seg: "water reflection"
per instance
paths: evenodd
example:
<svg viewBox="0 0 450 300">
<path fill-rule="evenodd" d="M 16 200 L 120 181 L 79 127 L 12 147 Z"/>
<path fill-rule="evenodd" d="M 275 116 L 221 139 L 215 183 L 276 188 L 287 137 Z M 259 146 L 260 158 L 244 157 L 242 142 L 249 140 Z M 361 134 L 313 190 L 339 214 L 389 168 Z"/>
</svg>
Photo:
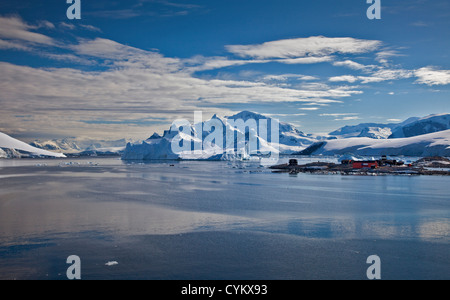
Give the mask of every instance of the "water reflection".
<svg viewBox="0 0 450 300">
<path fill-rule="evenodd" d="M 173 162 L 129 163 L 114 159 L 83 160 L 75 164 L 61 166 L 59 159 L 43 162 L 29 161 L 0 169 L 0 279 L 6 270 L 26 276 L 41 268 L 54 274 L 62 274 L 59 270 L 46 270 L 61 260 L 65 268 L 65 254 L 76 250 L 92 260 L 92 270 L 85 270 L 85 274 L 105 274 L 95 259 L 105 251 L 109 252 L 124 240 L 127 245 L 122 255 L 129 263 L 119 263 L 127 268 L 121 274 L 133 279 L 137 267 L 142 267 L 142 256 L 148 261 L 146 267 L 154 268 L 170 277 L 174 269 L 208 279 L 218 274 L 229 274 L 231 279 L 246 273 L 249 278 L 258 278 L 262 270 L 275 272 L 276 278 L 283 278 L 284 274 L 303 274 L 304 264 L 314 268 L 311 262 L 318 262 L 317 255 L 325 259 L 335 253 L 337 243 L 343 247 L 340 251 L 348 256 L 346 264 L 355 264 L 352 257 L 368 246 L 353 244 L 348 250 L 345 245 L 359 240 L 372 242 L 376 240 L 405 241 L 416 243 L 431 242 L 439 247 L 432 250 L 449 259 L 440 249 L 449 245 L 450 219 L 450 206 L 448 200 L 449 177 L 403 176 L 388 176 L 376 177 L 302 174 L 275 174 L 256 163 L 210 162 Z M 205 267 L 205 254 L 209 262 L 217 268 L 197 274 L 184 260 L 191 259 L 190 264 Z M 47 261 L 28 267 L 36 253 L 45 253 Z M 230 269 L 221 268 L 214 253 L 229 259 L 222 262 Z M 319 265 L 311 275 L 321 277 L 324 265 Z M 294 259 L 303 259 L 301 267 L 292 269 Z M 444 258 L 441 274 L 445 278 L 447 265 Z M 349 274 L 358 274 L 360 266 L 356 264 Z M 343 258 L 333 257 L 326 262 L 333 263 Z M 302 247 L 304 251 L 299 258 L 298 249 Z M 328 242 L 325 248 L 318 240 Z M 389 243 L 387 250 L 397 246 Z M 411 261 L 418 253 L 411 253 Z M 129 238 L 135 241 L 128 246 Z M 112 254 L 108 259 L 117 260 Z"/>
<path fill-rule="evenodd" d="M 12 174 L 0 175 L 1 190 L 0 195 L 0 242 L 62 232 L 102 231 L 125 235 L 146 234 L 169 234 L 207 230 L 251 230 L 283 233 L 318 238 L 354 238 L 433 239 L 448 242 L 449 223 L 448 186 L 448 177 L 409 177 L 403 176 L 359 177 L 332 175 L 274 174 L 267 170 L 262 170 L 258 164 L 246 163 L 213 162 L 127 163 L 116 160 L 99 160 L 95 164 L 66 167 L 62 170 L 55 168 L 57 161 L 46 167 L 29 167 L 27 177 Z"/>
</svg>

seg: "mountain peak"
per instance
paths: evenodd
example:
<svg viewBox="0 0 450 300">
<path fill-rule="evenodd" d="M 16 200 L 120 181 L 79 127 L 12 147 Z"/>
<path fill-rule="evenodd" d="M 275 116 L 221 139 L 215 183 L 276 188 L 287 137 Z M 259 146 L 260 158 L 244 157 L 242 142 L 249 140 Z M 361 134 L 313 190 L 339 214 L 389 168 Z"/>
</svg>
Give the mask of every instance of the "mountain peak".
<svg viewBox="0 0 450 300">
<path fill-rule="evenodd" d="M 269 118 L 265 116 L 258 113 L 253 112 L 249 111 L 242 111 L 230 117 L 227 117 L 227 119 L 231 119 L 235 120 L 237 119 L 241 119 L 245 121 L 249 119 L 253 119 L 257 120 L 262 119 L 267 119 Z"/>
<path fill-rule="evenodd" d="M 416 136 L 430 133 L 442 131 L 450 129 L 450 114 L 443 113 L 441 114 L 433 114 L 419 119 L 399 127 L 392 131 L 392 135 L 388 138 L 399 138 Z"/>
<path fill-rule="evenodd" d="M 158 139 L 162 138 L 159 134 L 155 132 L 152 136 L 147 139 L 149 140 Z"/>
</svg>

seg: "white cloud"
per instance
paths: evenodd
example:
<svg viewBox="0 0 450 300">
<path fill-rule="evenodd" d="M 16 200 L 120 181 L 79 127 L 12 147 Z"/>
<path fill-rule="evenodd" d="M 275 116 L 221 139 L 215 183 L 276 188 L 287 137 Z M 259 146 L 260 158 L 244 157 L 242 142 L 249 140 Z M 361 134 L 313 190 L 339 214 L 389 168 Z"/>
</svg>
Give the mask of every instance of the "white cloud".
<svg viewBox="0 0 450 300">
<path fill-rule="evenodd" d="M 334 117 L 349 116 L 355 116 L 359 114 L 357 113 L 323 113 L 325 114 L 320 114 L 320 116 L 330 116 Z"/>
<path fill-rule="evenodd" d="M 344 76 L 339 76 L 331 77 L 330 76 L 329 81 L 334 82 L 346 82 L 353 83 L 359 80 L 359 78 L 351 75 L 342 75 Z"/>
<path fill-rule="evenodd" d="M 281 113 L 271 114 L 265 113 L 262 115 L 270 117 L 277 117 L 275 116 L 281 117 L 298 116 L 305 116 L 308 114 L 304 113 L 297 113 L 285 114 Z"/>
<path fill-rule="evenodd" d="M 419 69 L 415 71 L 415 76 L 418 77 L 418 78 L 416 82 L 421 84 L 425 84 L 430 86 L 439 85 L 445 85 L 450 84 L 450 70 L 440 70 L 430 66 L 428 67 L 424 67 Z"/>
<path fill-rule="evenodd" d="M 318 80 L 319 78 L 315 76 L 304 75 L 298 74 L 283 74 L 281 75 L 268 75 L 264 76 L 263 80 L 264 80 L 285 81 L 291 78 L 293 78 L 302 81 L 309 81 Z"/>
<path fill-rule="evenodd" d="M 21 43 L 9 41 L 3 40 L 0 39 L 0 49 L 10 49 L 26 51 L 31 51 L 31 48 Z"/>
<path fill-rule="evenodd" d="M 344 121 L 357 120 L 361 119 L 358 115 L 360 114 L 356 113 L 323 113 L 325 114 L 320 114 L 320 116 L 329 117 L 334 117 L 334 120 L 337 121 Z"/>
<path fill-rule="evenodd" d="M 62 23 L 61 21 L 60 26 L 66 29 L 73 30 L 77 27 L 76 26 L 72 24 L 63 22 Z"/>
<path fill-rule="evenodd" d="M 2 105 L 0 127 L 6 125 L 25 131 L 35 128 L 52 133 L 78 135 L 85 135 L 87 131 L 92 136 L 110 135 L 110 139 L 148 134 L 149 125 L 139 126 L 139 120 L 144 119 L 150 114 L 158 114 L 166 120 L 189 117 L 193 110 L 203 109 L 205 113 L 227 111 L 221 107 L 226 103 L 246 104 L 250 103 L 298 102 L 315 107 L 306 107 L 302 110 L 318 110 L 323 105 L 342 103 L 339 99 L 363 92 L 347 87 L 330 87 L 322 84 L 310 85 L 303 88 L 282 87 L 258 81 L 207 79 L 195 78 L 189 68 L 194 63 L 180 59 L 166 57 L 156 51 L 147 51 L 118 43 L 111 40 L 98 38 L 93 40 L 82 39 L 76 44 L 64 46 L 71 53 L 47 53 L 42 55 L 61 60 L 83 60 L 87 63 L 98 62 L 105 68 L 101 71 L 82 71 L 72 68 L 35 68 L 0 62 L 0 85 Z M 28 129 L 24 129 L 24 123 L 12 116 L 31 111 L 37 116 L 25 123 Z M 106 118 L 116 120 L 129 120 L 123 124 L 99 124 L 86 121 Z M 314 78 L 298 75 L 298 79 L 309 80 Z M 208 60 L 200 60 L 199 65 L 208 64 Z M 213 58 L 209 62 L 219 63 L 219 58 Z M 70 116 L 61 112 L 70 111 Z"/>
<path fill-rule="evenodd" d="M 360 117 L 356 116 L 348 116 L 346 117 L 340 118 L 336 118 L 335 121 L 344 121 L 357 120 L 361 119 Z"/>
<path fill-rule="evenodd" d="M 48 45 L 54 45 L 55 43 L 53 39 L 45 35 L 30 31 L 39 27 L 37 26 L 33 26 L 26 23 L 19 17 L 0 17 L 0 38 L 5 39 L 11 41 L 11 39 L 15 43 L 20 43 L 23 45 L 27 43 L 35 44 Z M 50 22 L 46 23 L 47 23 L 47 27 Z"/>
<path fill-rule="evenodd" d="M 314 76 L 298 74 L 266 75 L 263 79 L 261 73 L 237 81 L 238 76 L 207 78 L 198 78 L 193 74 L 198 71 L 219 69 L 226 67 L 273 62 L 291 64 L 303 64 L 335 61 L 331 55 L 361 53 L 378 50 L 382 42 L 344 38 L 315 37 L 271 42 L 252 46 L 228 46 L 231 52 L 244 58 L 236 60 L 221 56 L 211 57 L 198 56 L 186 59 L 166 57 L 157 51 L 147 51 L 103 38 L 79 39 L 77 43 L 63 46 L 49 37 L 33 32 L 38 27 L 27 24 L 18 18 L 0 18 L 6 25 L 0 28 L 0 49 L 30 50 L 39 46 L 39 55 L 61 61 L 68 61 L 88 65 L 95 63 L 103 68 L 92 71 L 82 71 L 73 67 L 61 68 L 36 68 L 0 62 L 0 99 L 2 106 L 0 113 L 0 127 L 10 126 L 24 131 L 34 128 L 61 133 L 68 132 L 73 135 L 91 134 L 101 136 L 108 134 L 114 139 L 130 136 L 130 132 L 148 135 L 148 125 L 139 126 L 140 120 L 148 119 L 149 114 L 156 115 L 165 120 L 190 117 L 194 110 L 202 109 L 206 113 L 224 112 L 226 104 L 293 102 L 302 104 L 300 111 L 316 111 L 328 105 L 343 103 L 342 99 L 363 93 L 354 85 L 330 86 Z M 368 76 L 343 75 L 329 78 L 329 82 L 365 83 L 399 79 L 419 76 L 418 82 L 431 85 L 438 82 L 437 75 L 449 75 L 447 71 L 423 68 L 416 71 L 374 68 L 348 60 L 332 63 L 356 70 L 371 71 Z M 13 116 L 33 111 L 34 115 L 26 124 Z M 354 120 L 360 118 L 355 114 L 329 115 L 339 120 Z M 88 120 L 115 120 L 114 124 L 95 124 Z M 48 46 L 56 47 L 65 52 L 50 51 Z M 292 86 L 293 80 L 285 82 L 290 79 L 301 81 Z M 127 120 L 122 125 L 119 120 Z"/>
<path fill-rule="evenodd" d="M 320 57 L 307 57 L 291 58 L 272 60 L 280 63 L 289 64 L 312 64 L 326 62 L 332 61 L 334 59 L 330 56 L 324 56 Z"/>
<path fill-rule="evenodd" d="M 87 25 L 81 24 L 79 26 L 87 30 L 97 32 L 102 32 L 102 30 L 101 29 L 91 25 Z"/>
<path fill-rule="evenodd" d="M 376 66 L 366 66 L 362 64 L 350 60 L 347 60 L 343 61 L 337 61 L 332 64 L 335 66 L 341 66 L 356 70 L 363 70 L 372 69 Z"/>
<path fill-rule="evenodd" d="M 410 71 L 411 70 L 399 69 L 380 69 L 371 76 L 376 77 L 382 78 L 385 80 L 394 80 L 410 78 L 414 75 L 414 72 Z"/>
<path fill-rule="evenodd" d="M 101 29 L 92 25 L 80 24 L 79 23 L 78 28 L 79 28 L 95 32 L 97 32 L 101 33 L 102 31 Z M 59 26 L 65 29 L 72 30 L 78 29 L 77 28 L 77 26 L 75 24 L 63 22 L 61 22 L 60 21 Z"/>
<path fill-rule="evenodd" d="M 301 107 L 303 108 L 298 108 L 299 110 L 308 111 L 315 111 L 321 109 L 318 107 Z"/>
<path fill-rule="evenodd" d="M 410 24 L 411 26 L 420 27 L 426 27 L 431 26 L 427 23 L 422 21 L 417 21 L 415 22 L 414 22 Z"/>
<path fill-rule="evenodd" d="M 327 56 L 338 53 L 343 54 L 356 54 L 374 51 L 381 46 L 381 42 L 373 40 L 364 40 L 347 37 L 341 38 L 329 38 L 320 36 L 314 37 L 290 39 L 267 42 L 262 44 L 250 45 L 229 45 L 225 48 L 230 52 L 241 57 L 248 57 L 260 59 L 268 59 L 281 58 L 288 59 L 304 57 Z"/>
<path fill-rule="evenodd" d="M 262 64 L 274 62 L 286 64 L 312 64 L 332 61 L 332 57 L 328 56 L 320 57 L 305 57 L 289 59 L 250 59 L 246 60 L 242 59 L 238 60 L 234 59 L 230 59 L 225 57 L 209 57 L 198 56 L 183 60 L 183 62 L 187 64 L 186 70 L 193 72 L 212 70 L 234 66 L 238 66 L 250 64 Z"/>
<path fill-rule="evenodd" d="M 399 53 L 398 50 L 387 49 L 383 49 L 383 50 L 376 53 L 376 60 L 380 63 L 386 66 L 390 65 L 389 64 L 389 58 L 394 57 L 404 56 L 404 55 Z"/>
<path fill-rule="evenodd" d="M 232 60 L 225 57 L 214 57 L 194 56 L 196 57 L 186 59 L 183 61 L 185 65 L 186 70 L 190 72 L 194 72 L 219 69 L 233 66 L 237 66 L 250 64 L 266 63 L 270 61 L 264 60 Z"/>
<path fill-rule="evenodd" d="M 410 78 L 414 76 L 414 72 L 409 70 L 401 69 L 381 69 L 375 72 L 374 72 L 369 76 L 360 76 L 346 75 L 331 77 L 329 79 L 330 82 L 345 82 L 354 83 L 358 81 L 364 84 L 381 82 L 386 81 L 393 80 L 397 80 Z"/>
<path fill-rule="evenodd" d="M 39 29 L 41 27 L 49 29 L 55 29 L 55 25 L 52 23 L 48 21 L 44 20 L 45 21 L 40 21 L 38 25 Z"/>
</svg>

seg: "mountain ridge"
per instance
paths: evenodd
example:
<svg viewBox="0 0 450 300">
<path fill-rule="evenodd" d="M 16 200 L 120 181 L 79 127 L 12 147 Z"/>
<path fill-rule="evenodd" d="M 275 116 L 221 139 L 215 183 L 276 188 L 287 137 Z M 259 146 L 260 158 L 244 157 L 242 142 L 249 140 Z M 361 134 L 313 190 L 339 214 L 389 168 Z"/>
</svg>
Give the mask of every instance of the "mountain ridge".
<svg viewBox="0 0 450 300">
<path fill-rule="evenodd" d="M 218 121 L 226 128 L 231 121 L 242 120 L 246 122 L 251 119 L 257 121 L 256 132 L 249 132 L 247 127 L 245 134 L 247 139 L 251 136 L 256 140 L 261 150 L 275 150 L 280 154 L 298 154 L 302 153 L 323 154 L 320 150 L 326 145 L 333 145 L 335 151 L 328 151 L 322 152 L 330 155 L 342 153 L 342 150 L 361 153 L 364 147 L 372 147 L 377 144 L 374 140 L 382 141 L 403 138 L 409 138 L 444 131 L 450 129 L 450 114 L 442 113 L 421 117 L 411 117 L 400 123 L 364 123 L 342 127 L 326 135 L 321 136 L 312 134 L 307 134 L 297 129 L 294 125 L 284 122 L 279 122 L 278 144 L 271 144 L 271 137 L 259 136 L 259 124 L 263 119 L 272 122 L 273 118 L 259 113 L 244 110 L 234 115 L 222 118 L 214 114 L 211 119 L 198 124 L 190 125 L 189 134 L 181 138 L 194 144 L 196 149 L 204 147 L 200 146 L 206 138 L 214 132 L 214 127 L 210 124 Z M 139 142 L 131 142 L 125 139 L 114 141 L 102 141 L 84 140 L 79 143 L 72 139 L 54 140 L 43 142 L 37 140 L 29 145 L 21 142 L 21 152 L 24 147 L 37 153 L 42 149 L 48 151 L 53 156 L 57 152 L 73 155 L 88 155 L 115 154 L 129 157 L 128 149 L 142 147 L 141 151 L 150 152 L 146 154 L 140 153 L 137 158 L 152 157 L 151 152 L 158 153 L 158 158 L 176 159 L 180 158 L 169 150 L 171 140 L 179 133 L 171 129 L 165 130 L 163 135 L 155 133 L 146 140 Z M 14 152 L 14 148 L 9 149 L 1 146 L 0 157 L 20 156 L 20 153 Z M 223 146 L 236 141 L 236 137 L 229 141 L 223 134 Z M 206 146 L 212 151 L 217 142 Z M 353 143 L 356 148 L 347 148 L 348 143 Z M 214 149 L 213 153 L 219 153 L 220 149 Z M 158 148 L 164 144 L 164 149 Z M 342 149 L 335 146 L 340 144 Z M 150 147 L 154 149 L 143 150 Z M 198 131 L 202 130 L 201 136 Z M 440 137 L 445 140 L 446 136 Z M 163 138 L 167 140 L 162 143 Z M 417 153 L 422 151 L 411 151 Z"/>
</svg>

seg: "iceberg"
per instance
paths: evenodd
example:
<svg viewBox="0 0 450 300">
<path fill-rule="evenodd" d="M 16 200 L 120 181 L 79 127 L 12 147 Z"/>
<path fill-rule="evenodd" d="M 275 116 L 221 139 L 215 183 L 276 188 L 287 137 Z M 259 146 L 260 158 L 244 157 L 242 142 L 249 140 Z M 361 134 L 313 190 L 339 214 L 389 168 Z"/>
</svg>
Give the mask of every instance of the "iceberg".
<svg viewBox="0 0 450 300">
<path fill-rule="evenodd" d="M 181 132 L 171 130 L 166 131 L 162 137 L 156 134 L 141 143 L 134 144 L 128 143 L 122 156 L 122 160 L 246 160 L 250 158 L 246 147 L 239 149 L 224 149 L 213 143 L 207 142 L 195 136 L 188 135 Z M 190 145 L 190 149 L 183 151 L 174 151 L 174 142 L 178 145 L 181 144 Z"/>
<path fill-rule="evenodd" d="M 248 160 L 253 156 L 257 156 L 273 154 L 280 155 L 279 129 L 279 125 L 276 120 L 254 113 L 245 111 L 233 116 L 221 119 L 215 114 L 210 120 L 192 125 L 188 123 L 174 123 L 169 130 L 166 130 L 162 136 L 156 133 L 146 140 L 140 143 L 128 143 L 122 156 L 122 160 Z M 295 149 L 303 149 L 307 147 L 297 144 Z M 308 138 L 309 144 L 313 143 L 312 138 Z M 276 136 L 272 135 L 276 131 Z"/>
</svg>

